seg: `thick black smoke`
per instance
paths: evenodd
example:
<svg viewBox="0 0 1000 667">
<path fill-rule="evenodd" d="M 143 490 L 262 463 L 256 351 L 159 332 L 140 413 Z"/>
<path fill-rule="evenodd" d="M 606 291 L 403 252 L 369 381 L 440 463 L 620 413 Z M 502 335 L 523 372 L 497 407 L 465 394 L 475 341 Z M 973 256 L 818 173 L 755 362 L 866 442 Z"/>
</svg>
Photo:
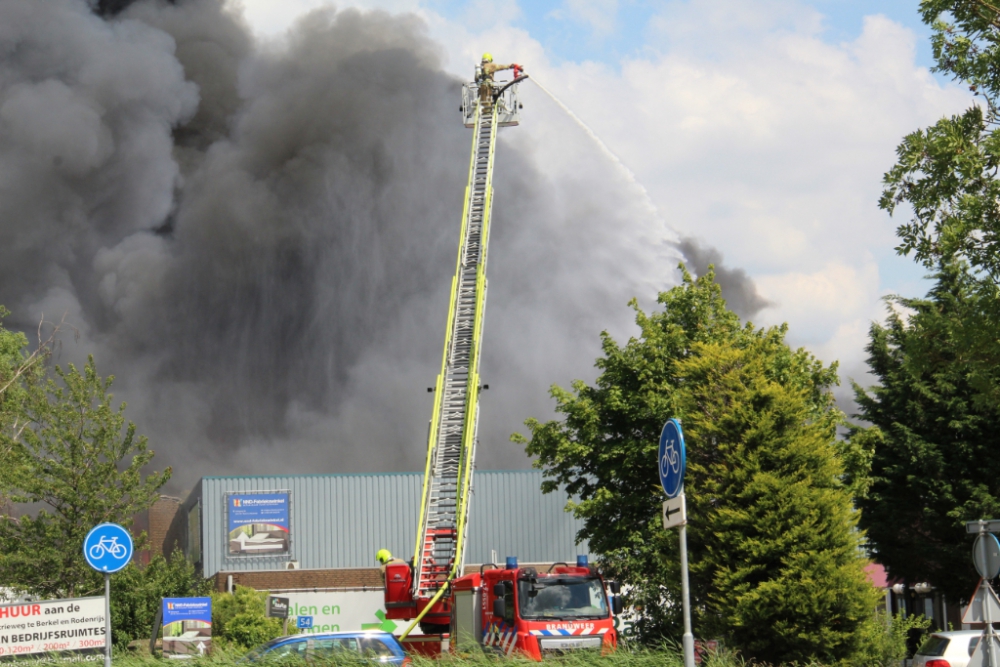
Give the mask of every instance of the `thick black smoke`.
<svg viewBox="0 0 1000 667">
<path fill-rule="evenodd" d="M 79 344 L 67 342 L 61 360 L 78 362 L 93 351 L 100 371 L 117 375 L 117 393 L 181 487 L 206 474 L 420 469 L 431 399 L 426 392 L 438 370 L 471 138 L 456 114 L 461 83 L 442 71 L 440 50 L 417 17 L 374 12 L 320 10 L 301 19 L 281 45 L 257 46 L 242 21 L 215 0 L 117 2 L 73 0 L 2 0 L 0 9 L 0 212 L 0 301 L 16 313 L 10 324 L 30 330 L 39 316 L 68 318 L 82 334 Z M 502 131 L 499 142 L 483 373 L 491 387 L 482 400 L 480 467 L 524 467 L 528 460 L 508 439 L 526 417 L 549 415 L 548 385 L 592 377 L 601 329 L 626 337 L 632 330 L 628 298 L 650 299 L 669 286 L 678 255 L 626 188 L 617 187 L 614 167 L 598 161 L 572 174 L 544 175 L 535 166 L 531 149 Z"/>
<path fill-rule="evenodd" d="M 695 275 L 702 275 L 707 272 L 710 266 L 714 266 L 716 282 L 720 285 L 723 297 L 730 309 L 744 319 L 751 319 L 764 308 L 775 305 L 760 295 L 754 282 L 742 268 L 729 268 L 724 265 L 722 253 L 714 248 L 706 246 L 694 238 L 684 237 L 677 245 L 685 259 L 688 267 Z"/>
</svg>

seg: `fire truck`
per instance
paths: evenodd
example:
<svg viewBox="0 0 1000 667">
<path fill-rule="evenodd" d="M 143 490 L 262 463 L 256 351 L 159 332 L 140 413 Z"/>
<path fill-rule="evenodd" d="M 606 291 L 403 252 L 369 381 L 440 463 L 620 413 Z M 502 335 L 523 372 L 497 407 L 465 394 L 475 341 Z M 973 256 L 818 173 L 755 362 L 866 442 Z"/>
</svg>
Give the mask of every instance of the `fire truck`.
<svg viewBox="0 0 1000 667">
<path fill-rule="evenodd" d="M 479 366 L 487 285 L 486 268 L 493 195 L 493 174 L 497 129 L 520 124 L 520 105 L 516 86 L 527 77 L 514 65 L 514 79 L 505 83 L 490 83 L 492 96 L 480 95 L 481 80 L 463 86 L 462 116 L 464 125 L 474 131 L 455 273 L 452 285 L 441 369 L 434 387 L 434 406 L 430 423 L 418 532 L 411 563 L 389 563 L 385 570 L 385 603 L 387 619 L 411 621 L 400 638 L 410 650 L 432 655 L 443 650 L 442 638 L 447 636 L 449 650 L 463 652 L 476 647 L 508 655 L 517 651 L 540 660 L 547 654 L 578 649 L 612 650 L 618 643 L 613 620 L 622 605 L 614 584 L 610 601 L 599 573 L 582 559 L 574 566 L 559 562 L 542 573 L 531 567 L 518 568 L 516 558 L 509 558 L 503 567 L 484 564 L 478 573 L 464 574 L 465 549 L 477 437 L 480 384 Z M 425 634 L 421 636 L 410 635 L 417 624 Z"/>
</svg>

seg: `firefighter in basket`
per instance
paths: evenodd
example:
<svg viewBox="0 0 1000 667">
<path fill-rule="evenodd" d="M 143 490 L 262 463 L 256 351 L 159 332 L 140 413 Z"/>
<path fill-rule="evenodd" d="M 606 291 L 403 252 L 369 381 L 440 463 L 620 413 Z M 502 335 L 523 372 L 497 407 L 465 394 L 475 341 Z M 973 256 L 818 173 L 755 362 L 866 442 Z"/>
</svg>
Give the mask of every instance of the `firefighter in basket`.
<svg viewBox="0 0 1000 667">
<path fill-rule="evenodd" d="M 496 72 L 507 70 L 514 70 L 514 78 L 518 77 L 520 72 L 525 70 L 520 64 L 513 64 L 505 65 L 494 63 L 492 55 L 488 52 L 483 54 L 481 64 L 477 71 L 477 82 L 479 86 L 480 101 L 482 106 L 486 107 L 492 104 L 493 100 L 494 82 L 494 76 Z"/>
<path fill-rule="evenodd" d="M 388 549 L 380 549 L 376 555 L 376 559 L 380 564 L 380 568 L 383 584 L 385 583 L 386 569 L 388 565 L 399 563 L 409 565 L 406 561 L 398 558 L 394 558 Z"/>
</svg>

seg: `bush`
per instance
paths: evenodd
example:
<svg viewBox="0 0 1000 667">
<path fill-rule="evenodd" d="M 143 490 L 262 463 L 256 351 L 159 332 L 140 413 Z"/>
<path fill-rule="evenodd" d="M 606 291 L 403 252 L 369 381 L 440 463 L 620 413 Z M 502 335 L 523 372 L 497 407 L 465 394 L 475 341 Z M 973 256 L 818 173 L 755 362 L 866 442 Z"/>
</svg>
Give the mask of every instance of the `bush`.
<svg viewBox="0 0 1000 667">
<path fill-rule="evenodd" d="M 283 635 L 283 620 L 266 616 L 266 600 L 268 593 L 237 585 L 234 593 L 213 593 L 213 643 L 220 642 L 224 645 L 230 645 L 234 648 L 250 649 Z M 295 630 L 289 628 L 289 634 L 295 634 Z"/>
<path fill-rule="evenodd" d="M 859 632 L 860 638 L 860 648 L 854 658 L 848 663 L 849 667 L 897 667 L 907 655 L 907 636 L 914 631 L 923 631 L 929 627 L 931 621 L 923 616 L 912 616 L 905 618 L 897 615 L 890 618 L 885 612 L 878 612 L 861 625 Z"/>
</svg>

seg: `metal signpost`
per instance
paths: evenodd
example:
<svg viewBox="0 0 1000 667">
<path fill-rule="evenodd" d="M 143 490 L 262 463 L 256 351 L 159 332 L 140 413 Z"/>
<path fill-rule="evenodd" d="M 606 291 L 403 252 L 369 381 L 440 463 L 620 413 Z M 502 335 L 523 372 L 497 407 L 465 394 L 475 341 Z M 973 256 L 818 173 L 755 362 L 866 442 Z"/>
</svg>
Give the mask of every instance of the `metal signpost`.
<svg viewBox="0 0 1000 667">
<path fill-rule="evenodd" d="M 678 419 L 668 419 L 661 433 L 658 454 L 658 466 L 661 485 L 668 499 L 663 505 L 664 528 L 679 526 L 680 557 L 684 632 L 682 642 L 685 667 L 695 667 L 694 644 L 691 619 L 686 531 L 686 506 L 683 485 L 686 468 L 686 453 L 681 425 Z"/>
<path fill-rule="evenodd" d="M 973 562 L 982 579 L 963 617 L 963 622 L 982 622 L 984 626 L 983 634 L 970 660 L 969 667 L 1000 667 L 1000 639 L 993 627 L 993 621 L 1000 619 L 995 617 L 1000 607 L 1000 602 L 988 581 L 1000 574 L 1000 543 L 992 533 L 1000 529 L 1000 520 L 980 520 L 966 523 L 968 533 L 978 533 L 973 550 Z"/>
<path fill-rule="evenodd" d="M 131 559 L 133 552 L 133 544 L 131 535 L 124 527 L 110 522 L 95 526 L 88 534 L 83 542 L 83 554 L 88 564 L 94 569 L 104 574 L 105 594 L 105 667 L 111 667 L 111 648 L 112 644 L 110 602 L 110 575 L 124 568 Z"/>
</svg>

